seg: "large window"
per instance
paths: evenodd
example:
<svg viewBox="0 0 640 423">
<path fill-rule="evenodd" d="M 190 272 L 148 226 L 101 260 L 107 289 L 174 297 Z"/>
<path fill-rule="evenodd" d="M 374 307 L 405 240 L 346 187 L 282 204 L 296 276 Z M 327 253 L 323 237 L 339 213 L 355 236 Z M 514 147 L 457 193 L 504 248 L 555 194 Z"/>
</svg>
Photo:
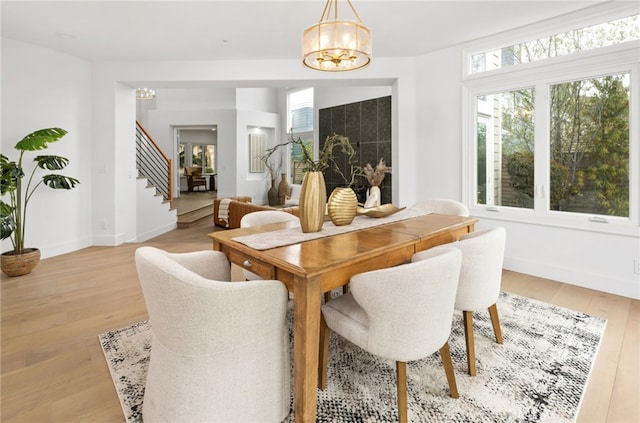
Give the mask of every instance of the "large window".
<svg viewBox="0 0 640 423">
<path fill-rule="evenodd" d="M 640 159 L 638 105 L 640 98 L 638 67 L 638 16 L 610 19 L 604 24 L 569 31 L 500 49 L 488 49 L 482 54 L 469 53 L 470 75 L 464 84 L 467 95 L 467 135 L 469 172 L 466 184 L 469 199 L 476 211 L 504 212 L 503 217 L 541 219 L 551 223 L 556 219 L 566 222 L 611 223 L 615 226 L 638 225 Z M 544 60 L 564 54 L 562 60 Z M 508 63 L 521 65 L 504 68 Z"/>
<path fill-rule="evenodd" d="M 287 97 L 287 121 L 288 125 L 287 132 L 293 137 L 302 139 L 306 145 L 310 146 L 312 152 L 314 149 L 314 142 L 313 138 L 314 124 L 314 92 L 312 87 L 307 89 L 290 92 Z M 292 143 L 290 153 L 290 182 L 296 184 L 301 184 L 303 179 L 302 154 L 302 149 L 300 145 Z"/>
</svg>

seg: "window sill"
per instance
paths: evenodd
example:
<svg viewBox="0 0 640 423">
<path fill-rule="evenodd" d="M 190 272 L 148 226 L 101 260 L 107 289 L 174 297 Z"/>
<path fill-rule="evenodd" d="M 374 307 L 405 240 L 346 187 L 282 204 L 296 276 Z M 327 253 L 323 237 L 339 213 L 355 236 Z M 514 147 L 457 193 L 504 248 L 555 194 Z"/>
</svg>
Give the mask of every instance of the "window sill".
<svg viewBox="0 0 640 423">
<path fill-rule="evenodd" d="M 555 227 L 559 228 L 608 234 L 636 238 L 640 239 L 640 228 L 636 222 L 634 223 L 632 219 L 616 217 L 608 217 L 585 214 L 576 215 L 575 213 L 551 212 L 542 213 L 532 210 L 515 210 L 511 208 L 493 207 L 490 206 L 486 207 L 474 207 L 470 210 L 470 214 L 475 217 L 482 219 L 520 223 L 539 226 Z"/>
</svg>

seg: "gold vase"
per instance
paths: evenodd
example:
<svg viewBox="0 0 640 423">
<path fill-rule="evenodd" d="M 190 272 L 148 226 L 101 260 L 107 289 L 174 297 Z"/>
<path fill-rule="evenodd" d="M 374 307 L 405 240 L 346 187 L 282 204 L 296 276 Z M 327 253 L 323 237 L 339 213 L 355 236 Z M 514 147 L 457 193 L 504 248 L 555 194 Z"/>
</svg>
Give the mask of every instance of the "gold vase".
<svg viewBox="0 0 640 423">
<path fill-rule="evenodd" d="M 301 188 L 299 200 L 300 216 L 300 225 L 304 233 L 319 232 L 322 228 L 325 213 L 326 197 L 326 189 L 323 172 L 307 172 L 304 176 Z"/>
<path fill-rule="evenodd" d="M 328 215 L 332 222 L 337 226 L 349 225 L 353 220 L 356 215 L 357 209 L 357 197 L 354 191 L 350 188 L 338 187 L 333 190 L 328 200 L 327 205 Z"/>
</svg>

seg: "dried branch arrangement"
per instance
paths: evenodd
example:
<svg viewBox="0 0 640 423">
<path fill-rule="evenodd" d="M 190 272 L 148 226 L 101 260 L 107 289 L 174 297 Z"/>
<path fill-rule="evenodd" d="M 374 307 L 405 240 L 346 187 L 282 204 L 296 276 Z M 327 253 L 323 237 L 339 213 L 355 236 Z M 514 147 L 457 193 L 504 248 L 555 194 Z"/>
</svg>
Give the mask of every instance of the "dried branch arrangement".
<svg viewBox="0 0 640 423">
<path fill-rule="evenodd" d="M 386 166 L 384 159 L 380 159 L 379 163 L 373 168 L 370 163 L 367 163 L 363 170 L 362 170 L 367 180 L 371 186 L 379 186 L 384 179 L 386 174 L 392 171 L 391 167 Z"/>
</svg>

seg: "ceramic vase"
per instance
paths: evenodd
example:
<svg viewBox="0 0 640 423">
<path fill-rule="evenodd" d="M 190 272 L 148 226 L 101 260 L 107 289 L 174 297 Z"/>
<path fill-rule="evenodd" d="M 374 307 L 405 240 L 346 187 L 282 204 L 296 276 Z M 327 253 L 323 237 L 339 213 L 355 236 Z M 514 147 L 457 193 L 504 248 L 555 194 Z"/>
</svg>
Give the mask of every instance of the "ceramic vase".
<svg viewBox="0 0 640 423">
<path fill-rule="evenodd" d="M 324 220 L 326 201 L 326 189 L 323 172 L 307 172 L 304 176 L 301 188 L 299 203 L 300 213 L 300 224 L 303 232 L 308 233 L 321 231 Z"/>
<path fill-rule="evenodd" d="M 355 192 L 350 188 L 338 187 L 333 190 L 327 202 L 327 209 L 330 220 L 337 226 L 341 226 L 348 225 L 352 222 L 356 215 L 358 201 Z"/>
<path fill-rule="evenodd" d="M 269 206 L 277 206 L 279 203 L 278 189 L 276 188 L 275 179 L 271 179 L 271 186 L 268 191 L 268 202 Z"/>
<path fill-rule="evenodd" d="M 288 182 L 287 174 L 282 172 L 280 182 L 278 186 L 278 204 L 282 206 L 285 204 L 286 198 L 290 196 L 291 192 L 291 188 Z"/>
<path fill-rule="evenodd" d="M 380 202 L 381 194 L 379 186 L 371 186 L 368 192 L 367 193 L 367 197 L 364 206 L 364 208 L 368 208 L 377 207 L 381 205 Z"/>
</svg>

